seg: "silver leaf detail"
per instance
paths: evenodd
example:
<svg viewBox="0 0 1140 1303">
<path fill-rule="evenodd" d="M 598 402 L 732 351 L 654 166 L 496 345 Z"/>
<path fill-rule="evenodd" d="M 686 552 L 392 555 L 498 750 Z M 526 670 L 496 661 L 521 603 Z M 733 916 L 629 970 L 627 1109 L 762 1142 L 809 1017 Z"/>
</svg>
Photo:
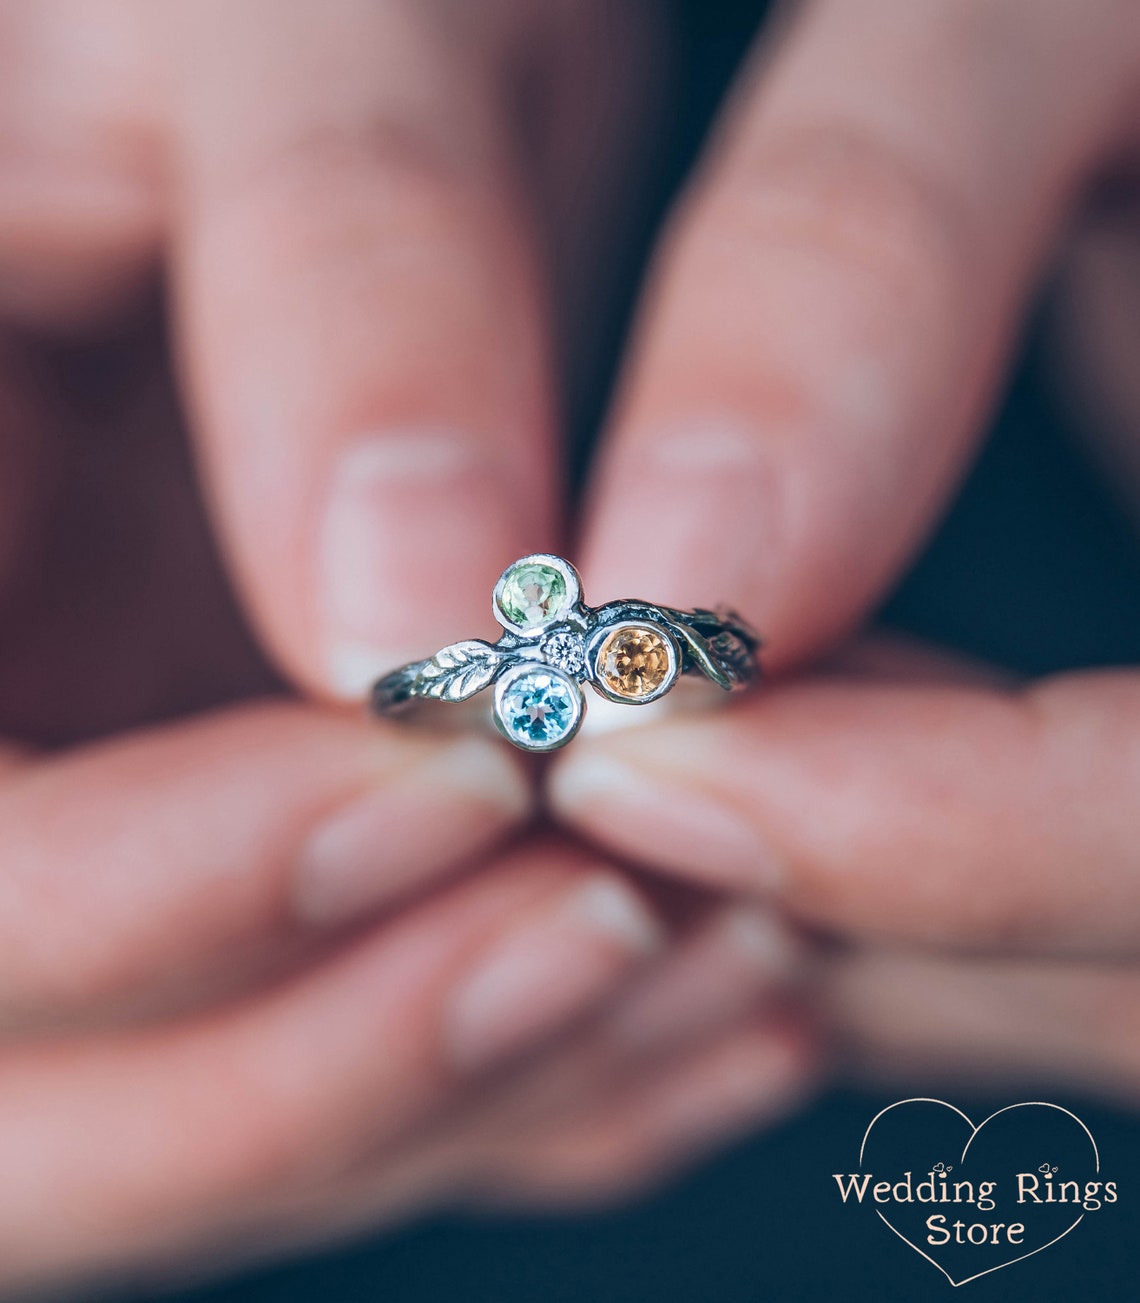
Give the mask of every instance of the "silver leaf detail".
<svg viewBox="0 0 1140 1303">
<path fill-rule="evenodd" d="M 440 650 L 420 671 L 419 695 L 444 701 L 458 702 L 468 699 L 486 687 L 495 679 L 506 659 L 494 646 L 478 640 L 470 640 L 453 644 Z"/>
<path fill-rule="evenodd" d="M 694 661 L 705 674 L 720 687 L 730 691 L 734 682 L 734 676 L 728 673 L 710 645 L 709 641 L 683 622 L 670 623 L 670 628 L 686 645 Z"/>
</svg>

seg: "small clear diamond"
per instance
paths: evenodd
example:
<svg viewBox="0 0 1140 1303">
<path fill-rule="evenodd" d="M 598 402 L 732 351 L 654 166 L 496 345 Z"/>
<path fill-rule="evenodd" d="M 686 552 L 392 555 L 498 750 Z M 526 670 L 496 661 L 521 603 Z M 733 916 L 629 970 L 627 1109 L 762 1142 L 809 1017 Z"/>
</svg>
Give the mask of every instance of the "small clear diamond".
<svg viewBox="0 0 1140 1303">
<path fill-rule="evenodd" d="M 576 675 L 581 673 L 585 666 L 585 648 L 583 635 L 564 630 L 549 635 L 542 641 L 541 650 L 546 661 L 569 674 Z"/>
</svg>

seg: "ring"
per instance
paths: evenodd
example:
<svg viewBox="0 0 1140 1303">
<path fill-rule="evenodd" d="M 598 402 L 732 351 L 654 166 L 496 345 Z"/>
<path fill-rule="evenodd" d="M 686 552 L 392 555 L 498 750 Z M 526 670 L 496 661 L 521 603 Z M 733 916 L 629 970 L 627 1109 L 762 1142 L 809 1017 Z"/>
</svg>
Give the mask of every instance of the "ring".
<svg viewBox="0 0 1140 1303">
<path fill-rule="evenodd" d="M 679 610 L 638 600 L 618 600 L 593 609 L 582 600 L 580 579 L 574 567 L 557 555 L 535 554 L 515 562 L 504 571 L 493 591 L 493 613 L 504 631 L 496 644 L 474 639 L 451 644 L 425 660 L 410 663 L 380 678 L 373 686 L 370 704 L 377 715 L 392 715 L 418 699 L 460 703 L 494 684 L 493 715 L 498 729 L 509 742 L 529 752 L 550 752 L 567 744 L 579 730 L 585 713 L 584 683 L 609 700 L 628 705 L 646 705 L 664 696 L 682 674 L 702 674 L 728 693 L 747 689 L 760 677 L 758 636 L 738 614 L 728 608 Z"/>
</svg>

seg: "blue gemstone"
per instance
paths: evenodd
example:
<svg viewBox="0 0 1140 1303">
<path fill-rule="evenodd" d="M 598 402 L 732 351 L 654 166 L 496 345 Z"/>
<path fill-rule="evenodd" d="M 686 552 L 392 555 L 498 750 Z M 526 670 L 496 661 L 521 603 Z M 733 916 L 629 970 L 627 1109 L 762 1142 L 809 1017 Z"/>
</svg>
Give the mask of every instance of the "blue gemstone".
<svg viewBox="0 0 1140 1303">
<path fill-rule="evenodd" d="M 563 739 L 574 727 L 578 713 L 575 687 L 558 675 L 544 669 L 527 672 L 519 676 L 507 686 L 501 696 L 500 711 L 502 720 L 510 736 L 524 747 L 548 747 Z"/>
</svg>

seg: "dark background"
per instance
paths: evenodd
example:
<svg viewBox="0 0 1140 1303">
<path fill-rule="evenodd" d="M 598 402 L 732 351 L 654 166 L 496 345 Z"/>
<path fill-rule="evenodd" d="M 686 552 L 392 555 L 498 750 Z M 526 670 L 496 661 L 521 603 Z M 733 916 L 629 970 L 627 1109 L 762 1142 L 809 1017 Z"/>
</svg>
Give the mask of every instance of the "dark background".
<svg viewBox="0 0 1140 1303">
<path fill-rule="evenodd" d="M 766 1299 L 846 1301 L 940 1299 L 953 1293 L 950 1284 L 877 1222 L 870 1210 L 841 1206 L 830 1173 L 853 1170 L 864 1128 L 878 1109 L 907 1092 L 888 1096 L 833 1093 L 775 1132 L 754 1139 L 637 1205 L 588 1217 L 517 1220 L 445 1219 L 423 1224 L 353 1248 L 249 1275 L 183 1296 L 186 1303 L 292 1303 L 296 1300 L 486 1303 L 738 1303 Z M 1041 329 L 1034 329 L 985 451 L 940 532 L 883 610 L 885 621 L 1023 671 L 1037 673 L 1093 664 L 1140 662 L 1140 548 L 1135 534 L 1105 495 L 1072 439 L 1076 422 L 1051 389 Z M 1137 1298 L 1140 1118 L 1049 1093 L 1084 1118 L 1100 1147 L 1105 1174 L 1121 1184 L 1121 1203 L 1088 1217 L 1074 1233 L 1041 1255 L 962 1287 L 971 1300 L 1129 1300 Z M 666 126 L 670 152 L 658 186 L 655 219 L 690 164 L 713 110 L 756 25 L 756 7 L 691 3 L 677 10 L 677 95 Z M 574 420 L 583 446 L 605 399 L 604 376 L 575 403 Z M 973 1100 L 959 1093 L 952 1098 L 977 1120 L 1021 1096 Z M 624 278 L 626 307 L 633 296 L 641 264 L 632 257 Z M 625 318 L 616 312 L 610 328 L 615 357 Z M 638 257 L 650 243 L 653 223 L 646 219 Z"/>
</svg>

